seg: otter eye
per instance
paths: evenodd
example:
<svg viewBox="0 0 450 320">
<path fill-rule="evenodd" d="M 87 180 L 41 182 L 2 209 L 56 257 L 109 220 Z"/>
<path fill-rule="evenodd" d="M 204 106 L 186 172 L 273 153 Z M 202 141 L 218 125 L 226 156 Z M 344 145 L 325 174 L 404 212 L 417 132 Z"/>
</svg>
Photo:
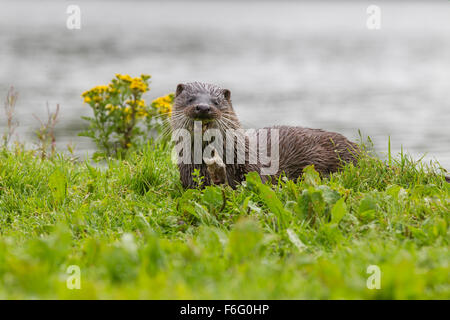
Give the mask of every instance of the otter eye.
<svg viewBox="0 0 450 320">
<path fill-rule="evenodd" d="M 193 103 L 195 99 L 194 97 L 190 97 L 187 101 L 189 105 L 190 104 Z"/>
<path fill-rule="evenodd" d="M 213 99 L 212 102 L 215 106 L 218 106 L 219 104 L 217 99 Z"/>
</svg>

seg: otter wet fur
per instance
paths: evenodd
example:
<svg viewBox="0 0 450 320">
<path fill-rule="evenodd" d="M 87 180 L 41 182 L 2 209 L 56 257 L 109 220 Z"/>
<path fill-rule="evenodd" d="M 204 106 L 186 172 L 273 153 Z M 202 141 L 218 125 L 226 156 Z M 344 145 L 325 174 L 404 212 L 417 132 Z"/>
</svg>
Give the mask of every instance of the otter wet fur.
<svg viewBox="0 0 450 320">
<path fill-rule="evenodd" d="M 267 140 L 269 145 L 274 128 L 278 130 L 279 138 L 279 159 L 277 172 L 269 176 L 261 174 L 263 166 L 258 159 L 257 163 L 249 163 L 249 145 L 248 140 L 244 141 L 246 156 L 242 164 L 235 161 L 230 163 L 226 161 L 226 153 L 224 149 L 222 154 L 225 165 L 225 182 L 233 188 L 245 179 L 245 175 L 253 170 L 260 173 L 263 180 L 271 179 L 274 183 L 283 172 L 290 179 L 296 179 L 301 176 L 304 168 L 309 165 L 313 165 L 318 172 L 324 175 L 337 171 L 345 162 L 356 162 L 359 147 L 339 133 L 329 132 L 322 130 L 291 126 L 276 126 L 267 128 L 257 129 L 255 133 L 259 137 L 263 129 L 267 132 Z M 233 109 L 230 90 L 221 88 L 215 85 L 198 82 L 177 85 L 172 114 L 170 121 L 172 130 L 181 129 L 186 129 L 192 134 L 194 130 L 194 121 L 201 121 L 203 132 L 208 129 L 217 129 L 221 132 L 225 146 L 227 136 L 225 132 L 231 129 L 243 129 Z M 197 183 L 193 177 L 194 169 L 198 169 L 200 173 L 204 178 L 202 186 L 210 185 L 221 179 L 216 177 L 211 179 L 207 164 L 204 159 L 201 164 L 187 163 L 178 163 L 182 185 L 186 188 L 197 187 Z M 237 143 L 233 155 L 237 154 Z"/>
</svg>

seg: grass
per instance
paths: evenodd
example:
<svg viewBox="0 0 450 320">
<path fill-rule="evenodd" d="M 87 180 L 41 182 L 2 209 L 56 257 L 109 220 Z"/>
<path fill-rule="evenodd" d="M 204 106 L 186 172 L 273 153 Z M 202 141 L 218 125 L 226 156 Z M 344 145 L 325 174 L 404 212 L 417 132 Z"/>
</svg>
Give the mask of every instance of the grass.
<svg viewBox="0 0 450 320">
<path fill-rule="evenodd" d="M 262 184 L 258 176 L 253 174 L 236 190 L 218 187 L 208 187 L 203 190 L 182 190 L 176 165 L 171 162 L 169 148 L 160 144 L 146 147 L 121 161 L 112 160 L 104 167 L 96 167 L 88 162 L 74 162 L 60 154 L 50 160 L 42 160 L 23 150 L 0 151 L 0 299 L 79 299 L 407 299 L 450 299 L 449 232 L 450 188 L 438 166 L 414 161 L 404 154 L 389 158 L 389 166 L 369 155 L 362 157 L 357 166 L 348 165 L 340 172 L 323 179 L 310 167 L 299 181 L 286 181 L 282 179 L 274 187 Z M 70 265 L 80 266 L 81 274 L 81 289 L 70 290 L 65 284 L 69 276 L 67 270 Z M 381 269 L 381 289 L 368 289 L 366 283 L 371 274 L 366 271 L 373 264 Z"/>
</svg>

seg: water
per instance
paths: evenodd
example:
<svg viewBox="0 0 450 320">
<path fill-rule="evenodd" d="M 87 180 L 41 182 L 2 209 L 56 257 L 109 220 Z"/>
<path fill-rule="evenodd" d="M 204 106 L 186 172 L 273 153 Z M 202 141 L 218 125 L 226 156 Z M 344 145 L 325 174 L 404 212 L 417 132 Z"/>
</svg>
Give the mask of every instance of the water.
<svg viewBox="0 0 450 320">
<path fill-rule="evenodd" d="M 59 1 L 1 1 L 0 9 L 0 95 L 4 96 L 11 84 L 20 92 L 17 109 L 20 126 L 18 130 L 19 139 L 31 145 L 34 141 L 33 132 L 39 125 L 33 114 L 44 119 L 47 101 L 52 109 L 58 102 L 61 106 L 61 117 L 57 127 L 58 146 L 62 151 L 70 141 L 74 144 L 78 155 L 85 155 L 95 149 L 88 138 L 76 136 L 83 126 L 80 116 L 89 114 L 89 109 L 82 104 L 81 93 L 95 85 L 105 84 L 117 73 L 136 75 L 147 73 L 152 75 L 152 89 L 146 98 L 151 99 L 175 90 L 177 83 L 195 80 L 216 83 L 231 90 L 234 107 L 246 127 L 260 127 L 275 124 L 299 125 L 337 131 L 353 139 L 358 138 L 358 128 L 366 136 L 371 136 L 378 151 L 386 151 L 389 135 L 395 152 L 402 147 L 417 158 L 426 153 L 426 159 L 435 159 L 450 170 L 450 89 L 450 2 L 378 2 L 382 11 L 381 30 L 371 31 L 366 28 L 366 8 L 372 2 L 244 2 L 199 2 L 191 3 L 77 1 L 81 8 L 82 30 L 67 30 L 66 25 L 66 7 L 73 2 Z M 4 131 L 4 114 L 0 115 L 0 130 Z"/>
</svg>

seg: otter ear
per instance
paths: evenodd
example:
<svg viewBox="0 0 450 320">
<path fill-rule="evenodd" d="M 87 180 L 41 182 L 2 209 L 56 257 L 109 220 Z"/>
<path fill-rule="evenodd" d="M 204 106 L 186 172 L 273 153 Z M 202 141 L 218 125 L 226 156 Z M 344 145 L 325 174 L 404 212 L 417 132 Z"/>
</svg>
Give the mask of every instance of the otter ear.
<svg viewBox="0 0 450 320">
<path fill-rule="evenodd" d="M 178 84 L 176 90 L 175 97 L 176 97 L 180 94 L 182 93 L 185 88 L 184 84 Z"/>
<path fill-rule="evenodd" d="M 226 100 L 230 101 L 231 97 L 231 93 L 230 90 L 226 89 L 223 89 L 223 94 Z"/>
</svg>

